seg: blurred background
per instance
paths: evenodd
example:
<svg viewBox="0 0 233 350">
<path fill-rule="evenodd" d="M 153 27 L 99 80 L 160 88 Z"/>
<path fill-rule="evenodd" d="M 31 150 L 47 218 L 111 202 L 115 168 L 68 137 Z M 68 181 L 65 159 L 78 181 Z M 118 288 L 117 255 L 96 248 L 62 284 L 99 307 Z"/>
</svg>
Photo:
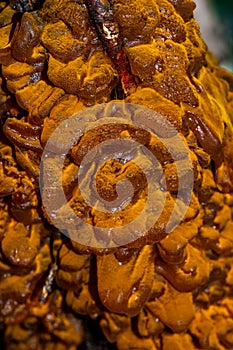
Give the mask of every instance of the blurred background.
<svg viewBox="0 0 233 350">
<path fill-rule="evenodd" d="M 197 6 L 195 12 L 195 17 L 199 23 L 201 30 L 202 36 L 204 40 L 207 44 L 210 50 L 215 53 L 221 65 L 222 66 L 232 71 L 233 71 L 233 0 L 194 0 Z"/>
</svg>

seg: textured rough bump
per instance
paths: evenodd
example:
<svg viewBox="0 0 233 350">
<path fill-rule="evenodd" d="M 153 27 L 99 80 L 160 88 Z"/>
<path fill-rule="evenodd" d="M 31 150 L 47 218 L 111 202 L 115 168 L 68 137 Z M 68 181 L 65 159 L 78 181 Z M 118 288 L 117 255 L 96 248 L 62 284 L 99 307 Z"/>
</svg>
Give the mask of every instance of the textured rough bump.
<svg viewBox="0 0 233 350">
<path fill-rule="evenodd" d="M 122 95 L 117 69 L 107 54 L 92 22 L 84 0 L 75 1 L 65 0 L 0 1 L 0 114 L 1 118 L 0 169 L 0 302 L 1 342 L 6 350 L 56 349 L 61 350 L 90 349 L 149 350 L 218 349 L 233 349 L 233 220 L 233 75 L 221 68 L 200 37 L 199 27 L 193 17 L 194 4 L 193 0 L 150 0 L 110 1 L 124 41 L 124 48 L 137 89 L 126 98 Z M 116 181 L 133 174 L 134 201 L 120 217 L 107 220 L 84 202 L 74 179 L 84 156 L 93 147 L 106 140 L 126 137 L 141 143 L 157 157 L 165 174 L 166 184 L 166 208 L 153 228 L 137 241 L 114 250 L 99 250 L 81 245 L 62 235 L 49 223 L 41 202 L 38 185 L 40 158 L 46 143 L 57 125 L 78 111 L 113 99 L 117 99 L 151 108 L 170 122 L 179 133 L 189 153 L 194 177 L 194 184 L 189 207 L 183 220 L 171 233 L 166 234 L 164 227 L 173 209 L 179 182 L 190 170 L 183 165 L 185 155 L 182 149 L 177 149 L 177 160 L 182 168 L 181 179 L 177 177 L 176 170 L 172 157 L 161 140 L 166 139 L 173 140 L 173 135 L 160 130 L 159 138 L 150 135 L 147 131 L 124 124 L 111 124 L 87 132 L 70 151 L 64 165 L 63 176 L 64 191 L 70 205 L 79 216 L 98 225 L 113 220 L 120 225 L 130 220 L 143 207 L 147 189 L 146 178 L 132 162 L 108 161 L 97 173 L 97 190 L 107 201 L 116 199 Z M 98 324 L 106 340 L 91 333 Z M 106 236 L 93 236 L 93 241 L 108 240 Z M 64 135 L 60 135 L 61 139 L 57 152 L 62 151 Z M 52 185 L 56 169 L 51 169 L 50 180 Z M 182 194 L 185 198 L 187 184 L 183 181 Z M 56 215 L 67 215 L 64 207 Z M 56 195 L 56 188 L 51 188 L 50 196 Z M 159 179 L 161 188 L 165 188 L 164 179 Z M 121 243 L 119 237 L 113 236 L 115 242 Z M 133 237 L 135 232 L 125 232 Z"/>
</svg>

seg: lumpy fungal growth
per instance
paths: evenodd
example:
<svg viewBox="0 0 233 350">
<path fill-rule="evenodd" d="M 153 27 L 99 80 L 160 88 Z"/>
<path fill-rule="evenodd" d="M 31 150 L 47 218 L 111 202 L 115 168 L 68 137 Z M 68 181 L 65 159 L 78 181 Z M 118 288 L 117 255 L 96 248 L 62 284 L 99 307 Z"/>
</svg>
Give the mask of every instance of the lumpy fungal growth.
<svg viewBox="0 0 233 350">
<path fill-rule="evenodd" d="M 192 15 L 195 5 L 192 0 L 68 1 L 53 0 L 37 1 L 0 1 L 0 54 L 1 74 L 0 106 L 1 126 L 0 161 L 0 299 L 1 343 L 6 350 L 21 349 L 117 349 L 122 350 L 233 349 L 232 297 L 233 273 L 233 195 L 233 75 L 220 67 L 201 38 L 199 27 Z M 97 152 L 89 170 L 83 162 L 88 153 L 103 143 L 115 140 L 121 142 L 128 141 L 141 144 L 147 150 L 142 157 L 131 152 L 124 154 L 118 150 L 116 158 L 105 158 L 101 166 L 97 167 L 100 156 Z M 68 207 L 85 223 L 93 227 L 93 233 L 86 245 L 72 238 L 72 230 L 64 235 L 52 220 L 69 221 Z M 67 141 L 62 131 L 52 143 L 52 135 L 58 126 L 84 111 L 89 128 L 83 131 L 64 156 Z M 138 226 L 132 230 L 126 225 L 143 212 L 145 222 L 151 218 L 153 211 L 145 209 L 151 183 L 156 185 L 152 204 L 155 211 L 164 198 L 165 204 L 157 220 L 143 235 L 137 235 Z M 41 196 L 41 160 L 48 143 L 51 147 L 51 156 L 47 174 L 47 194 L 60 208 L 49 216 Z M 96 169 L 96 193 L 108 203 L 115 202 L 111 213 L 95 209 L 83 196 L 80 185 L 92 196 L 92 187 L 85 185 Z M 58 169 L 51 163 L 58 153 L 62 156 L 62 186 L 68 206 L 63 204 L 57 190 Z M 156 135 L 136 123 L 148 108 L 161 119 L 152 120 L 151 128 L 157 130 Z M 175 207 L 176 213 L 185 212 L 181 219 L 169 233 L 166 226 Z M 143 170 L 147 169 L 148 163 L 143 157 L 150 154 L 159 161 L 148 177 Z M 118 196 L 118 185 L 124 180 L 128 181 L 124 188 L 126 199 Z M 96 234 L 95 227 L 109 228 L 109 235 Z M 112 123 L 101 124 L 102 116 L 112 118 Z M 92 115 L 93 106 L 100 106 L 99 114 Z M 121 229 L 121 236 L 111 230 L 113 226 Z M 168 143 L 176 146 L 175 156 L 169 148 Z M 80 171 L 84 174 L 81 182 L 76 179 Z M 175 135 L 181 140 L 182 148 L 175 141 Z M 142 169 L 137 165 L 136 159 L 141 159 Z M 77 228 L 77 236 L 84 232 Z M 163 127 L 168 122 L 170 129 Z M 128 108 L 127 104 L 139 109 Z"/>
</svg>

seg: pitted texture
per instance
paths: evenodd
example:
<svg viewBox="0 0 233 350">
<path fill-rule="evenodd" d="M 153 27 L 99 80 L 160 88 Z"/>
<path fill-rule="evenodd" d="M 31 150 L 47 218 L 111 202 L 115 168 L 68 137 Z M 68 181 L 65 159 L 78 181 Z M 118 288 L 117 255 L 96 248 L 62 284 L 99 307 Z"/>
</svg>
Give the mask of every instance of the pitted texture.
<svg viewBox="0 0 233 350">
<path fill-rule="evenodd" d="M 1 74 L 0 109 L 3 129 L 0 150 L 0 240 L 1 244 L 0 257 L 0 309 L 2 336 L 6 349 L 63 349 L 90 348 L 90 330 L 85 329 L 87 316 L 99 324 L 107 341 L 102 343 L 107 349 L 113 342 L 119 350 L 228 349 L 233 348 L 232 302 L 233 268 L 233 195 L 233 75 L 220 67 L 200 37 L 199 27 L 193 17 L 194 4 L 191 0 L 109 1 L 123 38 L 124 48 L 137 89 L 125 98 L 122 93 L 117 70 L 97 34 L 84 0 L 76 1 L 16 1 L 0 2 L 0 52 Z M 94 223 L 107 222 L 106 217 L 97 217 L 81 198 L 78 187 L 73 179 L 87 151 L 107 139 L 125 137 L 142 143 L 157 157 L 165 175 L 167 205 L 153 229 L 135 243 L 112 250 L 105 251 L 83 246 L 59 234 L 49 222 L 42 205 L 39 190 L 39 168 L 42 152 L 51 134 L 60 123 L 81 110 L 113 99 L 117 99 L 151 108 L 169 121 L 182 138 L 191 159 L 194 182 L 190 205 L 180 225 L 167 235 L 164 227 L 173 208 L 181 178 L 177 178 L 176 167 L 170 154 L 160 139 L 147 132 L 124 125 L 109 125 L 83 135 L 70 152 L 65 162 L 63 174 L 64 191 L 71 207 L 81 217 Z M 132 175 L 135 193 L 134 214 L 142 207 L 146 191 L 146 180 L 134 164 L 114 160 L 105 164 L 98 173 L 97 189 L 103 198 L 110 201 L 116 198 L 115 185 L 118 179 Z M 190 169 L 183 167 L 184 154 L 177 149 L 178 159 L 184 178 Z M 173 138 L 161 129 L 160 138 Z M 183 182 L 183 197 L 188 186 Z M 51 181 L 57 169 L 51 169 Z M 107 239 L 102 237 L 94 237 L 95 241 Z M 60 146 L 62 150 L 64 140 L 62 134 Z M 161 179 L 161 192 L 165 185 Z"/>
</svg>

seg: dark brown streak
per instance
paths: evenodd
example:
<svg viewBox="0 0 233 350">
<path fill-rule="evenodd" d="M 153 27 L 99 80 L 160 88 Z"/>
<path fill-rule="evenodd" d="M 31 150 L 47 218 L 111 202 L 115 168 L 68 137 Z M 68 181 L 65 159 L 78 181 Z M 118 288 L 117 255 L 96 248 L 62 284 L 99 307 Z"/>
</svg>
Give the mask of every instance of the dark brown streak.
<svg viewBox="0 0 233 350">
<path fill-rule="evenodd" d="M 123 47 L 123 39 L 120 34 L 118 25 L 114 19 L 114 15 L 113 11 L 109 2 L 105 0 L 86 0 L 86 4 L 90 14 L 91 19 L 93 23 L 97 30 L 99 36 L 108 55 L 111 59 L 115 66 L 119 75 L 121 81 L 122 87 L 126 96 L 130 94 L 136 90 L 136 85 L 133 77 L 130 73 L 130 67 L 125 51 Z"/>
</svg>

